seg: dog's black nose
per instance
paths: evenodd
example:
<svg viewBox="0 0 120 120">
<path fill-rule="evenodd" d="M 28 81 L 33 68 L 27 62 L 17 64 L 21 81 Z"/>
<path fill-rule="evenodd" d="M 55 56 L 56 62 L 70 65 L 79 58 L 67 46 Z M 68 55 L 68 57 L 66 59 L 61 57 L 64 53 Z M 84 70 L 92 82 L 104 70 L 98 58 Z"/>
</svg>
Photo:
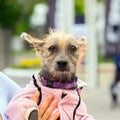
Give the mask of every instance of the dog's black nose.
<svg viewBox="0 0 120 120">
<path fill-rule="evenodd" d="M 57 63 L 59 70 L 65 70 L 67 66 L 68 62 L 66 61 L 58 61 Z"/>
</svg>

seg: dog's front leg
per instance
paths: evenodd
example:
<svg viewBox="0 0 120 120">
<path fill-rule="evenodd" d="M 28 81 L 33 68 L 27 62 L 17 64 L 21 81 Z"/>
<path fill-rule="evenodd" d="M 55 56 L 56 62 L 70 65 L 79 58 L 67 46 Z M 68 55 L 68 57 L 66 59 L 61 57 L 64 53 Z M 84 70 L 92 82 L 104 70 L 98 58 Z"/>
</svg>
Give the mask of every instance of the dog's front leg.
<svg viewBox="0 0 120 120">
<path fill-rule="evenodd" d="M 38 111 L 37 110 L 33 110 L 29 115 L 29 116 L 28 120 L 38 120 Z"/>
<path fill-rule="evenodd" d="M 30 108 L 26 111 L 25 116 L 25 120 L 38 120 L 38 110 L 33 108 Z"/>
</svg>

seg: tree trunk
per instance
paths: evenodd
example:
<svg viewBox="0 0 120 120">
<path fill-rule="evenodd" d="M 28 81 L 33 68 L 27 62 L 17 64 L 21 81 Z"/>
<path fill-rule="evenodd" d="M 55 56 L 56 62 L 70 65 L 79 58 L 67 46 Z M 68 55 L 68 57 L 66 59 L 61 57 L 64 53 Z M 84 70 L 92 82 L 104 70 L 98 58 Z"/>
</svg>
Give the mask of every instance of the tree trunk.
<svg viewBox="0 0 120 120">
<path fill-rule="evenodd" d="M 11 46 L 12 48 L 11 39 L 12 32 L 8 29 L 0 29 L 0 70 L 1 70 L 6 67 L 10 66 L 12 63 L 12 57 L 13 59 L 12 54 L 12 50 Z"/>
</svg>

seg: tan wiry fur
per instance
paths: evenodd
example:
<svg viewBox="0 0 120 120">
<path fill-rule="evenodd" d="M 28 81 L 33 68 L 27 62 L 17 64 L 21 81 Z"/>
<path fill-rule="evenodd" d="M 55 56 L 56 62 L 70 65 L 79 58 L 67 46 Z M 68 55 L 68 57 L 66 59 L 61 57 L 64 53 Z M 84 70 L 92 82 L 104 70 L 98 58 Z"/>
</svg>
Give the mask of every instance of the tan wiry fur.
<svg viewBox="0 0 120 120">
<path fill-rule="evenodd" d="M 62 31 L 57 31 L 50 29 L 48 34 L 43 38 L 41 39 L 35 38 L 26 33 L 23 33 L 21 34 L 21 38 L 25 40 L 31 44 L 32 44 L 35 49 L 37 55 L 42 59 L 43 63 L 42 70 L 40 71 L 40 75 L 45 78 L 50 80 L 57 81 L 65 82 L 65 81 L 69 82 L 73 80 L 71 79 L 74 79 L 76 71 L 76 67 L 79 57 L 80 53 L 80 49 L 82 49 L 83 45 L 85 49 L 86 44 L 86 39 L 85 37 L 81 37 L 78 39 L 76 39 L 69 34 L 66 33 Z M 57 66 L 58 61 L 66 61 L 67 63 L 66 69 L 62 71 L 59 70 L 58 65 Z"/>
</svg>

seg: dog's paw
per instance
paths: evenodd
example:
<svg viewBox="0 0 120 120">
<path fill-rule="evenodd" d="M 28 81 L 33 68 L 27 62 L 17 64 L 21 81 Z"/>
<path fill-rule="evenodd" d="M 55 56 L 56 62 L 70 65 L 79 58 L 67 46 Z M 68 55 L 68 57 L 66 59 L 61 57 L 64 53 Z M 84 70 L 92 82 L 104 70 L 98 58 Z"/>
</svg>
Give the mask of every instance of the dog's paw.
<svg viewBox="0 0 120 120">
<path fill-rule="evenodd" d="M 38 111 L 36 110 L 35 110 L 31 111 L 31 113 L 29 115 L 28 120 L 38 120 Z"/>
<path fill-rule="evenodd" d="M 33 108 L 29 108 L 25 113 L 25 117 L 24 115 L 25 120 L 38 120 L 38 110 L 36 108 L 32 107 Z"/>
</svg>

